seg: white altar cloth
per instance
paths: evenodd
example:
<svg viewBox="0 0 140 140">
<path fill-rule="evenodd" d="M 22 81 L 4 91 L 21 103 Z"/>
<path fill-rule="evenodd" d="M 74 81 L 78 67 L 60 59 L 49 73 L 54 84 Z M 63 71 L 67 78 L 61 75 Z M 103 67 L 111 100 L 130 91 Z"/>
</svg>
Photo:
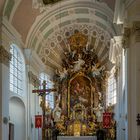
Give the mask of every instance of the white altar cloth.
<svg viewBox="0 0 140 140">
<path fill-rule="evenodd" d="M 97 140 L 97 137 L 95 136 L 59 136 L 58 135 L 57 140 Z"/>
</svg>

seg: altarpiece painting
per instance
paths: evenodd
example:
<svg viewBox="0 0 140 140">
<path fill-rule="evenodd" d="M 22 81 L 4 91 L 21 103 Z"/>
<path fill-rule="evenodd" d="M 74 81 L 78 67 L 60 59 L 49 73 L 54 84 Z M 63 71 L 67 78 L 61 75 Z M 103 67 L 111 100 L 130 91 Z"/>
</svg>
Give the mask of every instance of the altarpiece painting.
<svg viewBox="0 0 140 140">
<path fill-rule="evenodd" d="M 73 109 L 76 104 L 80 104 L 84 106 L 87 110 L 89 108 L 87 107 L 92 107 L 93 105 L 93 95 L 91 83 L 91 80 L 82 73 L 77 73 L 69 82 L 68 97 L 68 107 L 69 111 L 68 109 L 69 113 L 71 111 L 73 111 L 69 109 Z"/>
</svg>

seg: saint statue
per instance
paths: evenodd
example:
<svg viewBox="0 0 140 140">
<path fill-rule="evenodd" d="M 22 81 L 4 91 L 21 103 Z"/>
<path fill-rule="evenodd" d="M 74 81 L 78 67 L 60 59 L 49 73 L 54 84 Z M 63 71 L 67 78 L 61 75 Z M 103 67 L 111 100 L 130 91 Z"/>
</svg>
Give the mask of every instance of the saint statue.
<svg viewBox="0 0 140 140">
<path fill-rule="evenodd" d="M 99 102 L 99 105 L 95 108 L 93 108 L 93 109 L 95 113 L 97 118 L 97 122 L 102 122 L 103 120 L 103 115 L 104 109 Z"/>
<path fill-rule="evenodd" d="M 75 72 L 76 72 L 80 70 L 81 68 L 82 70 L 82 67 L 85 63 L 86 62 L 82 59 L 80 54 L 79 53 L 78 60 L 74 62 L 74 69 L 73 67 L 74 71 Z"/>
<path fill-rule="evenodd" d="M 56 102 L 56 105 L 53 111 L 53 114 L 54 122 L 59 122 L 61 118 L 61 113 L 62 111 L 60 107 L 59 108 L 60 100 L 60 93 Z"/>
</svg>

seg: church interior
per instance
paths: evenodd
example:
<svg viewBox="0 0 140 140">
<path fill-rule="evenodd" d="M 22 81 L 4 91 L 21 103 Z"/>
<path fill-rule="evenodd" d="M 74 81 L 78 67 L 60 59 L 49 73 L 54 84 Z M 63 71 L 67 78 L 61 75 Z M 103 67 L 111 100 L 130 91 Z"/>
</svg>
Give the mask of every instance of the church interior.
<svg viewBox="0 0 140 140">
<path fill-rule="evenodd" d="M 140 47 L 140 0 L 0 0 L 0 104 L 0 140 L 69 140 L 73 139 L 86 140 L 140 140 Z"/>
</svg>

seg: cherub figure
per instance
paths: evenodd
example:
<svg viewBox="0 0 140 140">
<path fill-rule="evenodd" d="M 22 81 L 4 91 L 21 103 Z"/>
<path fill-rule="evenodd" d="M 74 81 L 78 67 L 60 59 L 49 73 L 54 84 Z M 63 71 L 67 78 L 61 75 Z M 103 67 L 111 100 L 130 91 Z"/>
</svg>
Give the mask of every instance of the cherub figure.
<svg viewBox="0 0 140 140">
<path fill-rule="evenodd" d="M 100 92 L 98 92 L 99 100 L 100 102 L 102 98 L 102 93 Z"/>
</svg>

